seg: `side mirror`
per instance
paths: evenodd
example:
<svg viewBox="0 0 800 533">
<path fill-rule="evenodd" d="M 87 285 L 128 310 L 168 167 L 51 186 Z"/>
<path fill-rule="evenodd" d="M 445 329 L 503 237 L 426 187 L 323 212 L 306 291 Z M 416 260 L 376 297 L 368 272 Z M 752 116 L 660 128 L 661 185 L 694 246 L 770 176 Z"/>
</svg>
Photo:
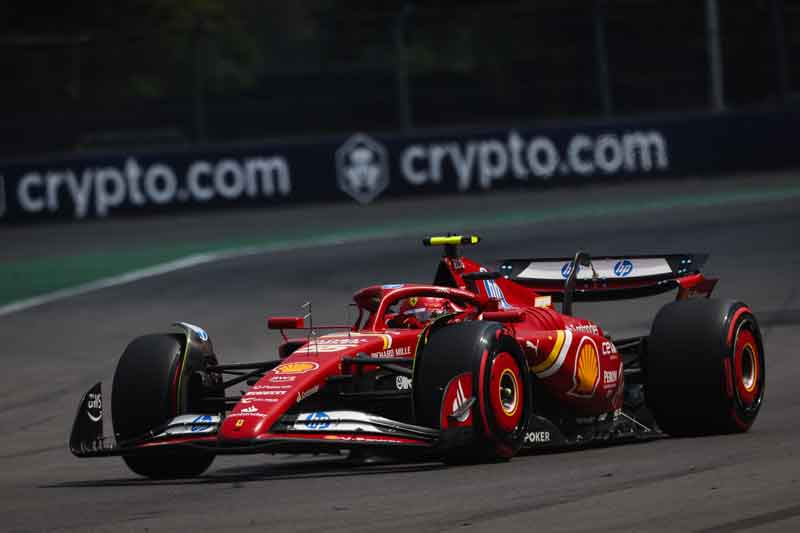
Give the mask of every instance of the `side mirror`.
<svg viewBox="0 0 800 533">
<path fill-rule="evenodd" d="M 268 329 L 300 329 L 304 328 L 304 317 L 291 316 L 293 317 L 269 317 L 267 320 L 267 325 Z"/>
</svg>

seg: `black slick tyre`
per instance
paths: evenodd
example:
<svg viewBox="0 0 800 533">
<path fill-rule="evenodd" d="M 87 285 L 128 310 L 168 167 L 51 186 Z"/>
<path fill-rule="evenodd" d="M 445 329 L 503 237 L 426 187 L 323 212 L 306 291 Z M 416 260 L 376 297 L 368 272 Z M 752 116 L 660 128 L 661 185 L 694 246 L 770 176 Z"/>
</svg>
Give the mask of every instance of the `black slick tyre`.
<svg viewBox="0 0 800 533">
<path fill-rule="evenodd" d="M 676 436 L 693 436 L 747 431 L 755 420 L 763 399 L 765 388 L 765 364 L 763 344 L 760 331 L 754 315 L 743 303 L 732 300 L 690 299 L 671 303 L 663 307 L 656 316 L 647 343 L 647 355 L 645 361 L 646 383 L 646 400 L 660 428 L 666 433 Z"/>
<path fill-rule="evenodd" d="M 195 477 L 206 471 L 215 459 L 214 455 L 187 449 L 178 453 L 173 452 L 123 456 L 123 460 L 130 469 L 135 473 L 151 479 L 170 479 Z"/>
<path fill-rule="evenodd" d="M 445 394 L 455 377 L 466 374 L 471 376 L 473 402 L 471 411 L 472 425 L 468 427 L 442 430 L 442 450 L 444 461 L 452 464 L 496 461 L 510 459 L 521 447 L 530 410 L 530 377 L 523 354 L 514 339 L 504 334 L 499 323 L 476 321 L 448 325 L 432 331 L 426 343 L 416 358 L 414 372 L 414 408 L 416 423 L 441 430 L 443 417 L 447 417 L 453 409 L 445 399 Z"/>
<path fill-rule="evenodd" d="M 160 427 L 170 419 L 186 410 L 190 386 L 179 387 L 183 369 L 184 337 L 178 334 L 154 334 L 136 338 L 127 346 L 118 363 L 114 376 L 112 391 L 112 418 L 115 434 L 119 442 L 135 440 Z M 199 475 L 209 467 L 214 458 L 213 454 L 187 449 L 180 452 L 162 453 L 155 451 L 140 455 L 127 455 L 122 457 L 132 471 L 143 476 L 154 478 L 184 477 Z"/>
</svg>

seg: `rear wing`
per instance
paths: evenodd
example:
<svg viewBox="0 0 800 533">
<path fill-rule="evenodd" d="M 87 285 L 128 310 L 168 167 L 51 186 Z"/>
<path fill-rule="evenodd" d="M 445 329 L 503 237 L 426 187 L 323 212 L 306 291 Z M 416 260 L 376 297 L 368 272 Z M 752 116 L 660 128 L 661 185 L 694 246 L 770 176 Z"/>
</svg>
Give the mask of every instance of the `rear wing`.
<svg viewBox="0 0 800 533">
<path fill-rule="evenodd" d="M 597 301 L 644 297 L 662 293 L 676 288 L 681 289 L 678 298 L 690 297 L 692 292 L 708 296 L 717 280 L 704 278 L 700 271 L 709 256 L 702 254 L 644 255 L 591 257 L 583 252 L 578 252 L 574 258 L 510 259 L 502 261 L 500 267 L 501 274 L 543 295 L 551 295 L 554 300 Z M 575 263 L 579 265 L 577 271 L 573 272 Z"/>
</svg>

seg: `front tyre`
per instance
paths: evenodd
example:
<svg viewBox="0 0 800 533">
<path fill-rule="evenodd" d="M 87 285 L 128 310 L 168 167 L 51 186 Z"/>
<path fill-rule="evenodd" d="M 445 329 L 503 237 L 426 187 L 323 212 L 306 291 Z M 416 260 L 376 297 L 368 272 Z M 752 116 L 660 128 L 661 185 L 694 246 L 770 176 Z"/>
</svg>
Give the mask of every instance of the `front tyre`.
<svg viewBox="0 0 800 533">
<path fill-rule="evenodd" d="M 136 338 L 127 346 L 118 363 L 114 376 L 112 392 L 112 420 L 116 437 L 120 441 L 134 441 L 161 426 L 173 417 L 186 412 L 202 412 L 203 405 L 195 399 L 192 386 L 194 372 L 188 373 L 206 362 L 198 361 L 188 361 L 192 355 L 185 352 L 186 337 L 179 334 L 154 334 Z M 123 456 L 124 461 L 133 472 L 146 477 L 158 479 L 195 476 L 204 472 L 214 460 L 215 455 L 188 449 L 180 452 L 161 452 L 154 450 L 138 455 Z"/>
<path fill-rule="evenodd" d="M 743 303 L 730 300 L 697 299 L 674 302 L 664 306 L 655 318 L 648 342 L 648 351 L 645 363 L 646 379 L 646 400 L 660 428 L 668 434 L 682 436 L 745 432 L 751 427 L 759 411 L 765 391 L 765 363 L 763 343 L 759 327 L 753 313 Z"/>
<path fill-rule="evenodd" d="M 444 460 L 449 463 L 465 463 L 509 460 L 521 448 L 530 409 L 530 376 L 521 351 L 513 338 L 504 333 L 501 324 L 478 321 L 449 325 L 431 332 L 427 342 L 416 357 L 414 373 L 414 401 L 415 417 L 418 424 L 442 430 L 442 448 Z M 451 418 L 465 402 L 472 402 L 468 427 L 462 427 Z M 472 390 L 471 398 L 466 397 L 464 390 Z"/>
<path fill-rule="evenodd" d="M 179 453 L 172 452 L 168 453 L 157 453 L 145 455 L 133 455 L 123 456 L 124 463 L 136 474 L 153 479 L 169 479 L 193 477 L 200 475 L 208 469 L 214 460 L 215 455 L 191 450 L 186 450 Z"/>
</svg>

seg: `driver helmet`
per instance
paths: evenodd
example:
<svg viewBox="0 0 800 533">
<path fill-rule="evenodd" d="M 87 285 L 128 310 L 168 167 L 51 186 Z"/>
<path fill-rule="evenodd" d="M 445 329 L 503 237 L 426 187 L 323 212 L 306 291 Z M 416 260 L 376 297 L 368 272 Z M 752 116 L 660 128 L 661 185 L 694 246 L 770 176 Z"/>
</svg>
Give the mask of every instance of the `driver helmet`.
<svg viewBox="0 0 800 533">
<path fill-rule="evenodd" d="M 411 316 L 422 322 L 426 322 L 439 316 L 452 311 L 453 309 L 450 303 L 446 298 L 428 297 L 410 297 L 400 301 L 398 309 L 398 315 L 406 317 Z"/>
</svg>

